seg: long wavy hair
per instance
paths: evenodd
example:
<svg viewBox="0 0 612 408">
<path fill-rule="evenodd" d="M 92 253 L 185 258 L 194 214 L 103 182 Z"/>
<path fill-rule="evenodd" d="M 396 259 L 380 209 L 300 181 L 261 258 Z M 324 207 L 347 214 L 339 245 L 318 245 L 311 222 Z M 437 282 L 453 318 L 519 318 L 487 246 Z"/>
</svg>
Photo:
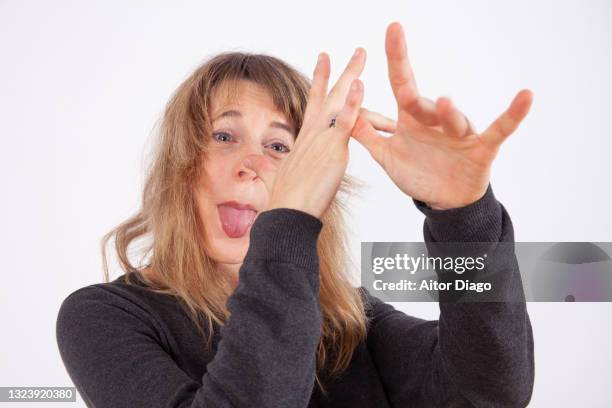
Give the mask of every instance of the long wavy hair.
<svg viewBox="0 0 612 408">
<path fill-rule="evenodd" d="M 184 80 L 169 100 L 157 131 L 152 159 L 147 165 L 141 207 L 136 213 L 104 235 L 101 242 L 104 281 L 109 282 L 108 262 L 106 251 L 109 240 L 114 237 L 116 254 L 128 284 L 134 284 L 133 273 L 147 269 L 147 274 L 137 274 L 152 291 L 175 296 L 191 318 L 209 346 L 215 324 L 223 326 L 230 316 L 225 304 L 233 289 L 216 271 L 215 261 L 208 256 L 203 245 L 204 225 L 197 212 L 194 189 L 206 156 L 205 152 L 212 129 L 209 109 L 211 96 L 218 86 L 235 84 L 239 80 L 253 81 L 269 92 L 275 105 L 299 132 L 301 128 L 311 81 L 285 62 L 270 55 L 239 52 L 224 52 L 209 58 Z M 317 245 L 320 262 L 320 303 L 322 314 L 322 332 L 317 352 L 317 371 L 316 380 L 325 394 L 321 373 L 328 377 L 336 376 L 346 369 L 358 344 L 366 338 L 367 320 L 363 300 L 358 287 L 352 286 L 348 267 L 350 262 L 345 220 L 347 213 L 346 199 L 364 186 L 359 180 L 345 173 L 341 182 L 339 191 L 321 220 L 323 225 Z M 127 248 L 137 240 L 146 238 L 148 243 L 141 247 L 142 255 L 138 263 L 131 263 Z M 207 335 L 201 324 L 207 322 Z"/>
</svg>

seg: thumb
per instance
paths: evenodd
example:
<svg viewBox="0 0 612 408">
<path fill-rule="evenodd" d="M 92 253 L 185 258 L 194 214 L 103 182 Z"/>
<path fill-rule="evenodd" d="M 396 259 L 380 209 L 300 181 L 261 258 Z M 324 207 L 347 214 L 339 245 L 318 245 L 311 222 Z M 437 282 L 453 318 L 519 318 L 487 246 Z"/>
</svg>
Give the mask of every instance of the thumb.
<svg viewBox="0 0 612 408">
<path fill-rule="evenodd" d="M 361 145 L 367 149 L 370 154 L 378 163 L 382 165 L 383 144 L 386 138 L 377 132 L 370 122 L 361 115 L 359 115 L 351 132 L 352 137 L 358 141 Z"/>
<path fill-rule="evenodd" d="M 243 166 L 251 171 L 264 182 L 265 185 L 268 192 L 271 192 L 277 170 L 277 166 L 271 162 L 268 158 L 262 155 L 250 155 L 245 158 L 243 162 Z"/>
</svg>

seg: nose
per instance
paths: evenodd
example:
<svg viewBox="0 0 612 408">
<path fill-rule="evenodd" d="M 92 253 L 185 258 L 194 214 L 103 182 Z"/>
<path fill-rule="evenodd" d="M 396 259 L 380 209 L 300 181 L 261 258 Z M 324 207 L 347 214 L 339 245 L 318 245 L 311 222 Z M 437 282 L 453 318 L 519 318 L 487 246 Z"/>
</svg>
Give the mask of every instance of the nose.
<svg viewBox="0 0 612 408">
<path fill-rule="evenodd" d="M 258 174 L 253 168 L 257 169 L 256 165 L 257 166 L 261 161 L 264 156 L 261 154 L 249 154 L 242 157 L 238 164 L 237 175 L 238 179 L 245 180 L 252 180 L 257 178 Z"/>
</svg>

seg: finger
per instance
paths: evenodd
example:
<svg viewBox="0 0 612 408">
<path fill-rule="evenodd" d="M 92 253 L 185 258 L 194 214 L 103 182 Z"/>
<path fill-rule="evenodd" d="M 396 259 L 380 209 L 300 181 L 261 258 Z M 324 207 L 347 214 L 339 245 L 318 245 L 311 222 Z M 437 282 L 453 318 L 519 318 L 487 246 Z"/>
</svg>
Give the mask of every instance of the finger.
<svg viewBox="0 0 612 408">
<path fill-rule="evenodd" d="M 351 134 L 370 154 L 379 164 L 382 164 L 382 159 L 383 145 L 385 142 L 386 138 L 378 133 L 371 122 L 370 122 L 361 116 L 359 116 L 352 130 Z"/>
<path fill-rule="evenodd" d="M 444 133 L 453 138 L 461 138 L 469 135 L 475 132 L 465 115 L 462 113 L 455 107 L 450 99 L 445 97 L 442 97 L 437 100 L 436 105 L 438 116 L 439 116 Z"/>
<path fill-rule="evenodd" d="M 345 69 L 332 88 L 326 101 L 327 109 L 333 112 L 340 110 L 345 100 L 352 82 L 356 78 L 360 76 L 365 66 L 366 56 L 366 52 L 364 48 L 358 47 L 345 68 Z"/>
<path fill-rule="evenodd" d="M 406 111 L 411 115 L 419 122 L 423 125 L 428 126 L 436 126 L 440 125 L 440 119 L 437 111 L 436 104 L 431 100 L 422 96 L 418 96 L 413 102 L 406 107 Z"/>
<path fill-rule="evenodd" d="M 415 101 L 419 95 L 414 76 L 408 57 L 404 33 L 400 23 L 396 22 L 389 25 L 386 32 L 385 49 L 388 66 L 388 74 L 391 86 L 399 108 L 408 111 L 415 103 Z"/>
<path fill-rule="evenodd" d="M 343 137 L 347 144 L 350 137 L 351 130 L 352 130 L 359 115 L 361 103 L 362 103 L 364 94 L 363 89 L 363 84 L 357 77 L 352 83 L 344 105 L 342 109 L 336 118 L 335 127 L 330 129 Z"/>
<path fill-rule="evenodd" d="M 265 156 L 253 154 L 248 156 L 244 159 L 242 164 L 244 169 L 252 174 L 253 178 L 259 177 L 264 183 L 268 192 L 271 192 L 277 170 L 277 166 Z"/>
<path fill-rule="evenodd" d="M 360 111 L 360 116 L 371 124 L 373 128 L 380 131 L 384 131 L 390 133 L 394 133 L 397 128 L 397 122 L 394 120 L 376 112 L 367 109 L 361 106 Z"/>
<path fill-rule="evenodd" d="M 303 123 L 305 124 L 310 122 L 313 116 L 316 117 L 320 111 L 324 103 L 327 94 L 327 90 L 330 73 L 330 60 L 328 54 L 322 51 L 319 55 L 313 74 L 313 80 L 309 92 L 307 105 L 304 116 Z"/>
<path fill-rule="evenodd" d="M 515 97 L 509 108 L 501 115 L 485 130 L 481 136 L 482 140 L 494 147 L 498 146 L 511 134 L 516 130 L 529 111 L 533 100 L 533 93 L 527 89 L 522 89 Z"/>
<path fill-rule="evenodd" d="M 387 31 L 385 48 L 387 56 L 389 77 L 394 94 L 398 105 L 398 109 L 403 110 L 412 116 L 421 124 L 427 126 L 437 126 L 441 123 L 436 112 L 436 106 L 434 102 L 427 98 L 419 96 L 414 74 L 408 57 L 406 43 L 403 29 L 399 23 L 393 23 L 388 27 Z"/>
</svg>

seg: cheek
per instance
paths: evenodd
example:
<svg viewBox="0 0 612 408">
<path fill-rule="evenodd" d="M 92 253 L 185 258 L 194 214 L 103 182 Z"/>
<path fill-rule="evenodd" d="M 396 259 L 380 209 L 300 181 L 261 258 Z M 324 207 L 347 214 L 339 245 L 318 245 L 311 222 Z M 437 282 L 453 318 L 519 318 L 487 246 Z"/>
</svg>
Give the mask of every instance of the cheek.
<svg viewBox="0 0 612 408">
<path fill-rule="evenodd" d="M 203 244 L 206 251 L 213 259 L 218 259 L 218 238 L 220 235 L 217 223 L 217 217 L 218 219 L 216 204 L 220 199 L 218 194 L 215 193 L 216 184 L 208 182 L 215 179 L 211 177 L 206 179 L 206 182 L 200 181 L 194 192 L 194 198 L 196 206 L 196 212 L 201 224 Z"/>
<path fill-rule="evenodd" d="M 200 183 L 203 192 L 209 196 L 208 198 L 214 201 L 214 203 L 223 198 L 228 196 L 228 194 L 231 190 L 231 177 L 229 160 L 217 160 L 206 165 L 204 174 Z"/>
<path fill-rule="evenodd" d="M 212 213 L 214 206 L 214 202 L 211 195 L 208 191 L 204 189 L 202 185 L 198 185 L 194 192 L 194 197 L 196 205 L 196 211 L 201 223 L 205 225 L 209 225 L 211 219 Z"/>
<path fill-rule="evenodd" d="M 219 189 L 224 185 L 220 177 L 221 175 L 216 168 L 208 163 L 200 174 L 200 178 L 197 183 L 197 186 L 194 192 L 197 209 L 204 222 L 207 221 L 215 207 L 217 201 L 221 196 L 219 193 Z"/>
</svg>

